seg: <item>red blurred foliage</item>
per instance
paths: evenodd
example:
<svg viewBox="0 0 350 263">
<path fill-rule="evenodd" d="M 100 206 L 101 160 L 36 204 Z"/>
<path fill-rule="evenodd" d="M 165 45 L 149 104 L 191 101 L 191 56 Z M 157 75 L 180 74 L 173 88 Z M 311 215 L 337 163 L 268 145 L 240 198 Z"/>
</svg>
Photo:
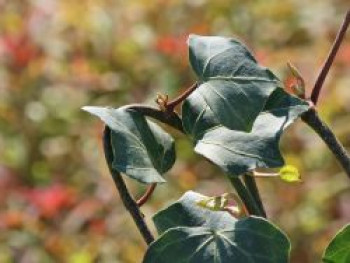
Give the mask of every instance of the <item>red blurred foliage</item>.
<svg viewBox="0 0 350 263">
<path fill-rule="evenodd" d="M 254 52 L 255 57 L 259 64 L 266 66 L 267 61 L 270 55 L 271 54 L 267 51 L 263 49 L 259 49 Z"/>
<path fill-rule="evenodd" d="M 102 219 L 92 219 L 89 224 L 89 232 L 92 232 L 96 234 L 102 235 L 106 233 L 106 225 L 104 220 Z"/>
<path fill-rule="evenodd" d="M 155 45 L 155 49 L 159 52 L 168 56 L 181 57 L 187 54 L 187 46 L 186 41 L 188 37 L 187 35 L 182 35 L 184 36 L 160 36 L 157 40 Z"/>
<path fill-rule="evenodd" d="M 4 213 L 0 214 L 0 229 L 3 228 L 20 228 L 22 227 L 26 217 L 24 213 L 20 211 L 13 211 L 9 210 L 11 211 L 5 211 Z"/>
<path fill-rule="evenodd" d="M 63 185 L 59 184 L 54 184 L 44 188 L 37 188 L 26 190 L 24 194 L 27 199 L 32 205 L 36 207 L 40 215 L 45 218 L 51 218 L 56 217 L 60 213 L 61 209 L 68 208 L 72 206 L 75 202 L 75 195 L 73 191 L 69 188 Z"/>
<path fill-rule="evenodd" d="M 7 58 L 9 58 L 10 64 L 13 68 L 17 69 L 21 69 L 25 67 L 38 55 L 39 51 L 38 47 L 32 42 L 29 36 L 25 33 L 22 33 L 18 35 L 5 35 L 0 38 L 0 44 L 2 51 Z"/>
<path fill-rule="evenodd" d="M 99 226 L 97 226 L 100 223 L 94 220 L 100 220 L 100 217 L 96 217 L 96 214 L 100 212 L 104 205 L 97 199 L 89 198 L 91 199 L 80 200 L 75 206 L 69 213 L 65 219 L 65 224 L 66 228 L 68 228 L 72 231 L 77 231 L 85 226 L 89 227 L 93 227 L 91 228 L 98 227 L 92 230 L 97 230 L 97 228 L 101 228 L 97 231 L 104 231 L 104 223 Z M 96 226 L 93 225 L 96 223 Z"/>
<path fill-rule="evenodd" d="M 294 92 L 292 88 L 293 85 L 297 85 L 298 84 L 297 79 L 293 76 L 290 75 L 285 78 L 284 83 L 285 91 L 291 94 L 294 94 Z"/>
<path fill-rule="evenodd" d="M 350 63 L 350 43 L 343 43 L 339 51 L 339 55 L 338 53 L 337 58 L 338 62 L 343 63 L 345 65 L 349 65 Z"/>
</svg>

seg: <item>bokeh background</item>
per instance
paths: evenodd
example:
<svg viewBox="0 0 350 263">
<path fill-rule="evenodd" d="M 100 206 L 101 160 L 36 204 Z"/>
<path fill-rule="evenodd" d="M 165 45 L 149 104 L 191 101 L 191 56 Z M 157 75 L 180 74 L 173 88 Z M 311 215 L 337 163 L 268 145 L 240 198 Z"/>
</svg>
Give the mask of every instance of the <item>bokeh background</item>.
<svg viewBox="0 0 350 263">
<path fill-rule="evenodd" d="M 350 6 L 348 0 L 253 0 L 238 1 L 218 0 L 132 0 L 0 0 L 0 262 L 33 263 L 66 262 L 71 263 L 108 262 L 139 263 L 146 248 L 131 219 L 122 206 L 104 162 L 101 141 L 102 123 L 79 109 L 85 105 L 104 105 L 117 106 L 138 102 L 153 104 L 157 91 L 173 97 L 194 82 L 195 78 L 188 64 L 186 40 L 189 33 L 238 37 L 248 45 L 261 64 L 269 67 L 287 84 L 291 80 L 285 63 L 290 61 L 300 69 L 310 89 L 346 12 Z M 298 167 L 304 183 L 288 184 L 276 179 L 258 181 L 270 218 L 289 234 L 293 245 L 292 262 L 305 263 L 320 262 L 322 252 L 335 232 L 350 220 L 350 195 L 348 179 L 322 141 L 305 125 L 299 121 L 285 133 L 281 145 L 287 163 Z M 226 179 L 220 171 L 194 153 L 188 140 L 176 132 L 178 162 L 166 176 L 168 183 L 158 187 L 152 199 L 142 209 L 151 225 L 151 215 L 190 189 L 209 195 L 232 191 Z M 319 105 L 320 114 L 346 146 L 350 148 L 350 33 L 343 44 L 325 85 Z M 127 181 L 136 198 L 144 192 L 145 186 Z"/>
</svg>

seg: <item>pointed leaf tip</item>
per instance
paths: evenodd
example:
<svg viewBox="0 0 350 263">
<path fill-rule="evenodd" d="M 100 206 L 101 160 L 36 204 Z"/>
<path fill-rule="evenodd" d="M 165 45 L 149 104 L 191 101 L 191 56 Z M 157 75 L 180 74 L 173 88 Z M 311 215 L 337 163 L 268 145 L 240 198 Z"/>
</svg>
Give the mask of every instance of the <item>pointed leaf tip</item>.
<svg viewBox="0 0 350 263">
<path fill-rule="evenodd" d="M 91 113 L 92 112 L 94 108 L 97 108 L 94 106 L 85 106 L 81 107 L 81 110 Z"/>
<path fill-rule="evenodd" d="M 141 113 L 134 111 L 128 111 L 126 106 L 116 109 L 105 107 L 84 106 L 83 110 L 97 116 L 112 130 L 111 135 L 111 142 L 114 156 L 112 166 L 116 170 L 142 183 L 164 183 L 165 181 L 162 175 L 168 171 L 174 164 L 176 156 L 174 142 L 173 138 L 158 125 L 146 119 Z"/>
<path fill-rule="evenodd" d="M 264 109 L 259 115 L 254 124 L 251 132 L 246 132 L 231 130 L 219 124 L 216 120 L 212 110 L 203 99 L 194 96 L 190 96 L 183 105 L 183 125 L 187 133 L 191 135 L 195 143 L 195 151 L 210 160 L 217 165 L 222 168 L 224 172 L 234 176 L 238 176 L 248 171 L 258 168 L 277 168 L 284 165 L 284 161 L 279 149 L 279 141 L 284 130 L 296 119 L 304 112 L 309 109 L 309 105 L 304 101 L 287 93 L 282 88 L 277 88 L 269 98 Z"/>
<path fill-rule="evenodd" d="M 200 85 L 193 93 L 190 97 L 205 101 L 206 105 L 212 109 L 213 116 L 218 124 L 221 124 L 232 130 L 251 131 L 253 123 L 264 106 L 270 94 L 278 87 L 280 82 L 276 76 L 266 68 L 258 65 L 255 59 L 248 49 L 238 41 L 232 38 L 219 37 L 215 36 L 207 36 L 191 35 L 188 40 L 189 50 L 189 58 L 191 66 L 199 79 Z"/>
</svg>

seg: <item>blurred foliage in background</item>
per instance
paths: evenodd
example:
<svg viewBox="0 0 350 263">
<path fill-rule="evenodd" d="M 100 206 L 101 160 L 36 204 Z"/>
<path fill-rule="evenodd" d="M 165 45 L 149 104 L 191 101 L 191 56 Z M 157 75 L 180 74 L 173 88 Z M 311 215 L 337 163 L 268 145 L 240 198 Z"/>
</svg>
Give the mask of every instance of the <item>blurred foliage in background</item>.
<svg viewBox="0 0 350 263">
<path fill-rule="evenodd" d="M 131 1 L 113 0 L 0 0 L 0 262 L 40 263 L 53 262 L 83 263 L 96 262 L 140 262 L 146 246 L 141 239 L 130 217 L 122 206 L 106 167 L 101 146 L 102 123 L 80 110 L 82 105 L 106 105 L 117 106 L 138 102 L 153 103 L 156 93 L 161 92 L 173 97 L 194 82 L 194 76 L 188 64 L 186 40 L 189 33 L 239 37 L 252 49 L 260 63 L 271 68 L 287 84 L 290 78 L 286 65 L 289 60 L 298 67 L 307 81 L 309 90 L 333 40 L 349 4 L 348 0 L 284 0 L 215 0 L 135 0 Z M 293 243 L 292 262 L 314 263 L 320 261 L 321 253 L 333 234 L 350 219 L 350 199 L 349 182 L 329 151 L 315 134 L 299 121 L 284 135 L 282 147 L 287 163 L 297 166 L 302 174 L 303 183 L 290 185 L 276 179 L 258 180 L 270 218 L 289 234 Z M 169 183 L 158 187 L 152 199 L 143 209 L 148 221 L 153 213 L 191 188 L 208 195 L 231 191 L 227 181 L 218 169 L 193 153 L 190 143 L 176 132 L 178 161 L 167 177 Z M 350 148 L 350 39 L 348 34 L 329 76 L 319 104 L 320 113 L 345 145 Z M 145 189 L 144 185 L 128 182 L 134 196 L 140 196 Z"/>
</svg>

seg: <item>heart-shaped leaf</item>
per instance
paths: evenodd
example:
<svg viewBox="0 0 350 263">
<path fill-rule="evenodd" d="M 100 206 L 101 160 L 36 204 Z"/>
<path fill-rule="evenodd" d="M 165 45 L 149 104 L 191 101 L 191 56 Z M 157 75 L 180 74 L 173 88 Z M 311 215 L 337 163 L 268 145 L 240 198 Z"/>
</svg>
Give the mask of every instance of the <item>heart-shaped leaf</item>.
<svg viewBox="0 0 350 263">
<path fill-rule="evenodd" d="M 339 231 L 330 243 L 328 247 L 327 247 L 323 256 L 323 262 L 328 263 L 346 263 L 350 262 L 350 224 L 346 225 L 343 229 Z"/>
<path fill-rule="evenodd" d="M 289 125 L 304 112 L 308 110 L 309 104 L 287 93 L 282 89 L 278 88 L 270 97 L 265 106 L 264 111 L 260 113 L 254 124 L 252 131 L 248 133 L 244 132 L 231 130 L 221 125 L 217 122 L 213 121 L 213 112 L 209 106 L 194 93 L 184 103 L 183 108 L 186 113 L 183 117 L 183 125 L 186 132 L 192 136 L 195 142 L 195 151 L 207 158 L 219 166 L 227 173 L 231 175 L 239 175 L 259 167 L 278 167 L 283 166 L 284 162 L 279 149 L 279 140 L 284 130 Z"/>
<path fill-rule="evenodd" d="M 276 87 L 280 85 L 277 77 L 270 71 L 266 68 L 258 65 L 255 59 L 245 46 L 231 38 L 191 35 L 188 40 L 189 50 L 189 56 L 191 65 L 199 79 L 199 86 L 193 93 L 203 101 L 211 110 L 214 116 L 219 123 L 230 129 L 245 131 L 250 131 L 256 118 L 264 106 L 269 96 Z M 188 113 L 184 111 L 184 116 Z"/>
<path fill-rule="evenodd" d="M 121 108 L 115 109 L 103 107 L 94 107 L 89 106 L 82 108 L 86 111 L 97 116 L 112 130 L 111 137 L 111 142 L 113 150 L 114 159 L 112 165 L 113 169 L 125 174 L 130 177 L 142 183 L 160 183 L 165 181 L 161 175 L 168 171 L 173 165 L 175 161 L 175 152 L 174 141 L 171 136 L 162 129 L 156 124 L 148 120 L 139 112 L 130 109 L 126 106 Z"/>
<path fill-rule="evenodd" d="M 197 204 L 200 201 L 208 197 L 192 191 L 188 191 L 176 202 L 171 205 L 165 209 L 157 212 L 158 213 L 153 216 L 153 220 L 157 229 L 158 233 L 162 233 L 169 229 L 181 226 L 192 227 L 196 227 L 201 226 L 206 227 L 210 226 L 210 227 L 219 229 L 227 224 L 231 225 L 232 221 L 237 220 L 231 216 L 228 212 L 218 211 L 214 211 L 204 208 Z"/>
<path fill-rule="evenodd" d="M 143 263 L 177 263 L 181 262 L 192 263 L 225 263 L 229 262 L 242 263 L 287 263 L 289 256 L 290 246 L 288 238 L 275 226 L 263 218 L 250 217 L 239 220 L 235 219 L 225 212 L 217 211 L 211 211 L 197 206 L 196 202 L 202 198 L 202 195 L 192 192 L 187 192 L 179 201 L 157 214 L 155 218 L 156 225 L 162 234 L 158 240 L 151 244 L 144 258 Z"/>
</svg>

